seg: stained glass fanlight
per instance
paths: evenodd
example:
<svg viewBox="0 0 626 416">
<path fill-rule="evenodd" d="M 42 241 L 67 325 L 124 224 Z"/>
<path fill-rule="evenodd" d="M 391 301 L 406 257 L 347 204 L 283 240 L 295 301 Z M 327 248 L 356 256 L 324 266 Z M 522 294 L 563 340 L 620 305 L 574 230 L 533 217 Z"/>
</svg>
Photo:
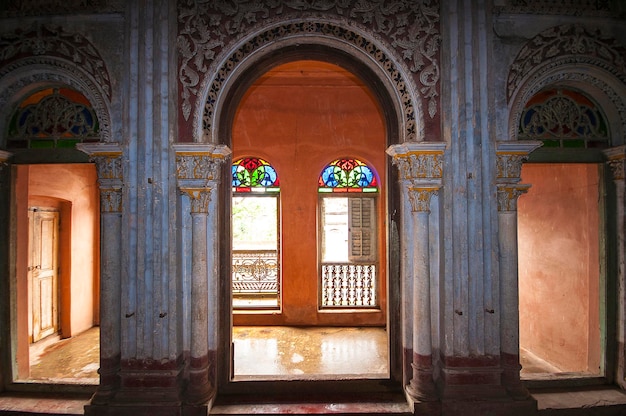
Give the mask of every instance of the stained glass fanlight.
<svg viewBox="0 0 626 416">
<path fill-rule="evenodd" d="M 77 143 L 86 142 L 96 142 L 100 140 L 98 119 L 87 98 L 79 92 L 68 88 L 47 88 L 31 95 L 20 103 L 9 121 L 7 148 L 12 149 L 43 148 L 73 148 Z"/>
<path fill-rule="evenodd" d="M 274 167 L 265 160 L 258 158 L 244 158 L 236 160 L 232 165 L 232 184 L 233 192 L 279 192 L 279 180 L 278 175 Z"/>
<path fill-rule="evenodd" d="M 374 169 L 358 159 L 350 158 L 342 158 L 334 160 L 323 169 L 318 181 L 318 191 L 321 193 L 344 192 L 378 192 L 378 181 Z"/>
<path fill-rule="evenodd" d="M 605 148 L 609 146 L 608 128 L 604 117 L 597 105 L 580 92 L 564 89 L 550 89 L 538 93 L 529 100 L 521 116 L 519 128 L 519 140 L 538 140 L 543 141 L 543 147 L 580 148 Z"/>
</svg>

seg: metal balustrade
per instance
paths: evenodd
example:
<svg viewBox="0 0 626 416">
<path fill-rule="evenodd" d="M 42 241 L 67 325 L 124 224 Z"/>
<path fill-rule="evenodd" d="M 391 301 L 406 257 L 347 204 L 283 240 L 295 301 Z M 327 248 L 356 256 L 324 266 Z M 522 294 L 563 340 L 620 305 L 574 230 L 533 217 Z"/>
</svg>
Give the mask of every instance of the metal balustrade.
<svg viewBox="0 0 626 416">
<path fill-rule="evenodd" d="M 327 308 L 342 308 L 346 307 L 351 308 L 366 308 L 377 307 L 376 268 L 376 264 L 323 263 L 322 268 L 321 306 Z"/>
</svg>

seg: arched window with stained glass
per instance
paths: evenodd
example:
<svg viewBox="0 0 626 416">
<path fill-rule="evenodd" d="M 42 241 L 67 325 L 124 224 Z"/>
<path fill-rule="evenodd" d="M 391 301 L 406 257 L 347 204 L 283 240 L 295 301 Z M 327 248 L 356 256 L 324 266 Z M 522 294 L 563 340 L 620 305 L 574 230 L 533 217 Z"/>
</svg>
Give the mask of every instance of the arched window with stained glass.
<svg viewBox="0 0 626 416">
<path fill-rule="evenodd" d="M 320 260 L 320 307 L 325 309 L 342 308 L 378 308 L 378 254 L 376 234 L 377 226 L 376 206 L 379 189 L 379 182 L 375 169 L 357 158 L 341 158 L 333 161 L 324 167 L 318 179 L 318 192 L 320 196 L 320 238 L 319 242 Z"/>
<path fill-rule="evenodd" d="M 279 309 L 281 292 L 279 252 L 280 248 L 280 225 L 279 203 L 280 181 L 276 169 L 266 160 L 254 157 L 237 159 L 232 165 L 232 278 L 233 309 L 245 310 L 272 309 Z"/>
<path fill-rule="evenodd" d="M 518 139 L 543 141 L 543 148 L 591 148 L 600 149 L 610 147 L 608 126 L 605 117 L 595 103 L 589 98 L 580 92 L 569 89 L 552 88 L 535 94 L 527 103 L 520 120 L 518 135 Z"/>
<path fill-rule="evenodd" d="M 333 161 L 324 168 L 318 180 L 318 190 L 320 193 L 343 192 L 378 192 L 378 180 L 373 169 L 365 163 L 355 158 L 341 158 Z"/>
<path fill-rule="evenodd" d="M 99 123 L 96 115 L 88 99 L 78 91 L 68 88 L 47 88 L 33 93 L 19 104 L 9 120 L 7 145 L 7 149 L 70 148 L 74 148 L 77 143 L 88 143 L 100 141 Z"/>
<path fill-rule="evenodd" d="M 278 175 L 274 167 L 266 161 L 260 158 L 249 157 L 240 159 L 236 161 L 232 164 L 232 184 L 233 192 L 279 192 L 280 188 Z"/>
</svg>

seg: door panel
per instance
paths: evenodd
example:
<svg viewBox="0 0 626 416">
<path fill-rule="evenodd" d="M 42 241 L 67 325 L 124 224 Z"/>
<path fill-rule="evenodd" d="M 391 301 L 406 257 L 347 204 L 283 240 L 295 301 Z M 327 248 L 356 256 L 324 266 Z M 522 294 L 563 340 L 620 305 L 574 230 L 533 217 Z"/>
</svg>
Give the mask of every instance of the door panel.
<svg viewBox="0 0 626 416">
<path fill-rule="evenodd" d="M 31 339 L 35 342 L 58 331 L 58 251 L 59 211 L 44 211 L 33 209 L 31 269 L 32 273 L 32 325 L 33 331 Z"/>
</svg>

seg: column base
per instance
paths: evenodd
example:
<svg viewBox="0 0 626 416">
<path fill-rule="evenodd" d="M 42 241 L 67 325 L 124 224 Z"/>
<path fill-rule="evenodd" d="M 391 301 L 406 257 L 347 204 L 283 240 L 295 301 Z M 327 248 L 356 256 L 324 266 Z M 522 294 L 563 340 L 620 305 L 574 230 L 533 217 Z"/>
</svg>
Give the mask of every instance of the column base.
<svg viewBox="0 0 626 416">
<path fill-rule="evenodd" d="M 530 397 L 530 393 L 529 392 L 522 382 L 520 378 L 521 365 L 520 364 L 519 355 L 501 353 L 502 367 L 502 383 L 511 398 L 515 400 L 524 400 Z"/>
</svg>

